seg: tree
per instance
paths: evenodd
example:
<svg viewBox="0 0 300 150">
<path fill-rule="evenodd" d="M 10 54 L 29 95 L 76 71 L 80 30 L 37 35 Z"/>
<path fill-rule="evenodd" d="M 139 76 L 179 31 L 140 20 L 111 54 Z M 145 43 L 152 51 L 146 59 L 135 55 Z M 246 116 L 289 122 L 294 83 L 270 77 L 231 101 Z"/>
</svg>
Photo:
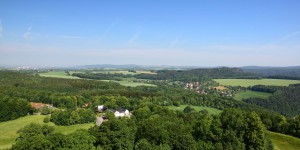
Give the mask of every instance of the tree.
<svg viewBox="0 0 300 150">
<path fill-rule="evenodd" d="M 189 113 L 193 111 L 195 111 L 195 109 L 188 105 L 188 106 L 185 107 L 183 111 L 185 113 Z"/>
<path fill-rule="evenodd" d="M 246 131 L 244 136 L 244 140 L 246 144 L 246 149 L 253 150 L 261 150 L 265 148 L 265 138 L 264 126 L 259 117 L 255 112 L 252 112 L 248 114 L 246 119 L 247 125 Z"/>
<path fill-rule="evenodd" d="M 150 118 L 151 113 L 151 109 L 150 111 L 149 107 L 145 106 L 141 108 L 138 108 L 138 109 L 134 111 L 134 115 L 138 121 L 141 121 L 147 119 L 149 116 Z"/>
<path fill-rule="evenodd" d="M 41 108 L 41 110 L 40 110 L 42 115 L 47 115 L 51 113 L 51 109 L 45 106 L 46 107 Z"/>
<path fill-rule="evenodd" d="M 112 149 L 116 150 L 123 149 L 133 149 L 134 147 L 135 130 L 131 129 L 133 125 L 131 123 L 130 127 L 126 119 L 117 119 L 113 117 L 109 117 L 109 121 L 102 123 L 101 127 L 95 126 L 89 129 L 89 133 L 97 138 L 96 145 L 100 146 L 104 149 Z"/>
<path fill-rule="evenodd" d="M 16 149 L 25 150 L 30 149 L 28 150 L 43 149 L 52 149 L 53 145 L 46 137 L 47 136 L 52 133 L 54 132 L 54 127 L 51 127 L 47 125 L 42 125 L 33 123 L 27 126 L 26 126 L 17 132 L 20 134 L 19 138 L 17 138 L 16 142 L 17 143 L 13 145 L 12 149 Z"/>
<path fill-rule="evenodd" d="M 36 134 L 38 135 L 35 135 L 28 137 L 17 140 L 16 145 L 15 143 L 12 147 L 12 149 L 19 150 L 28 150 L 45 149 L 49 149 L 49 150 L 53 148 L 51 141 L 47 140 L 45 136 L 41 134 Z"/>
<path fill-rule="evenodd" d="M 221 113 L 220 120 L 222 124 L 223 131 L 222 136 L 222 145 L 224 149 L 238 149 L 242 150 L 245 149 L 245 145 L 243 142 L 244 135 L 247 124 L 245 120 L 245 113 L 242 111 L 238 109 L 226 109 Z"/>
<path fill-rule="evenodd" d="M 149 141 L 145 139 L 140 139 L 142 140 L 139 140 L 135 146 L 135 150 L 153 150 L 153 145 L 152 147 L 151 143 L 147 142 Z"/>
<path fill-rule="evenodd" d="M 79 130 L 78 130 L 66 136 L 66 139 L 64 144 L 63 147 L 69 149 L 76 149 L 80 150 L 84 149 L 88 150 L 89 149 L 95 149 L 94 144 L 96 142 L 96 138 L 88 133 L 86 130 L 81 130 L 83 129 Z"/>
</svg>

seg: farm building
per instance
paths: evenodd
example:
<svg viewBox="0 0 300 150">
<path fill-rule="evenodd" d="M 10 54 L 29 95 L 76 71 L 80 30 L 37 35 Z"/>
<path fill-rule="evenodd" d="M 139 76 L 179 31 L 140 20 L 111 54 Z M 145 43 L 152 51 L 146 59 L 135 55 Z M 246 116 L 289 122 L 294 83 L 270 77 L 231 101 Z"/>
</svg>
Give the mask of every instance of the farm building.
<svg viewBox="0 0 300 150">
<path fill-rule="evenodd" d="M 49 104 L 40 103 L 30 102 L 32 108 L 39 109 L 43 108 L 44 107 L 53 108 L 53 105 Z"/>
<path fill-rule="evenodd" d="M 115 117 L 119 118 L 122 117 L 130 117 L 131 115 L 131 114 L 127 109 L 121 108 L 117 108 L 119 109 L 109 110 L 114 113 Z"/>
<path fill-rule="evenodd" d="M 104 112 L 107 108 L 103 105 L 98 105 L 100 106 L 96 106 L 96 111 L 100 112 Z"/>
</svg>

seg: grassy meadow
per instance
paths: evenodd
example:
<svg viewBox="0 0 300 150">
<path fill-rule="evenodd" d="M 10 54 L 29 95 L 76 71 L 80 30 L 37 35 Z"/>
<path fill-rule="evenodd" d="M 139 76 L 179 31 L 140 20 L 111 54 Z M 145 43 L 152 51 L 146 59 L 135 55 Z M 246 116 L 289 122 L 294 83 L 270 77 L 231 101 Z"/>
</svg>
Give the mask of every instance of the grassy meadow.
<svg viewBox="0 0 300 150">
<path fill-rule="evenodd" d="M 136 82 L 124 81 L 117 81 L 111 80 L 112 82 L 116 82 L 124 86 L 134 87 L 141 86 L 155 86 L 157 85 L 145 83 Z"/>
<path fill-rule="evenodd" d="M 289 84 L 293 84 L 300 83 L 300 80 L 293 80 L 275 79 L 215 79 L 213 80 L 217 82 L 221 85 L 228 86 L 240 86 L 245 87 L 257 85 L 263 85 L 280 86 L 288 86 Z"/>
<path fill-rule="evenodd" d="M 43 73 L 39 73 L 40 76 L 45 77 L 59 78 L 74 79 L 81 79 L 78 77 L 67 75 L 68 74 L 64 72 L 66 71 L 51 71 L 49 72 Z"/>
<path fill-rule="evenodd" d="M 120 74 L 129 75 L 129 74 L 133 75 L 140 74 L 157 74 L 155 73 L 150 71 L 144 70 L 137 70 L 136 72 L 132 72 L 127 70 L 110 70 L 104 69 L 102 70 L 87 70 L 91 73 L 96 73 L 111 74 Z M 70 74 L 77 73 L 85 73 L 85 71 L 83 70 L 77 70 L 75 71 L 69 71 Z"/>
<path fill-rule="evenodd" d="M 248 90 L 247 91 L 243 91 L 236 94 L 235 93 L 234 99 L 239 100 L 250 98 L 252 97 L 259 98 L 267 99 L 268 97 L 272 95 L 273 94 L 263 92 L 259 92 Z"/>
<path fill-rule="evenodd" d="M 43 115 L 27 115 L 29 116 L 22 117 L 15 120 L 14 120 L 3 122 L 0 123 L 0 149 L 5 149 L 10 148 L 15 141 L 15 140 L 18 136 L 17 131 L 22 128 L 31 123 L 33 123 L 46 124 L 44 123 L 43 123 L 43 119 L 47 116 Z M 68 126 L 57 126 L 50 122 L 51 123 L 47 123 L 50 126 L 54 126 L 55 128 L 55 132 L 59 133 L 68 134 L 73 132 L 78 129 L 87 129 L 93 126 L 94 124 L 95 123 L 84 124 L 80 124 Z"/>
<path fill-rule="evenodd" d="M 290 136 L 278 133 L 274 133 L 274 132 L 267 131 L 267 134 L 270 138 L 274 146 L 274 150 L 300 150 L 300 139 L 295 137 Z"/>
<path fill-rule="evenodd" d="M 74 79 L 83 79 L 75 76 L 70 76 L 65 73 L 65 71 L 49 71 L 51 72 L 43 73 L 39 73 L 40 76 L 45 77 L 59 78 Z M 156 85 L 145 83 L 137 82 L 133 82 L 133 79 L 128 79 L 126 78 L 121 81 L 111 80 L 101 80 L 104 81 L 109 81 L 116 82 L 124 86 L 136 87 L 137 86 L 156 86 Z M 152 73 L 149 71 L 137 71 L 137 73 L 130 72 L 125 70 L 113 71 L 104 70 L 102 71 L 96 71 L 92 73 L 108 73 L 108 72 L 113 74 L 114 73 L 130 74 L 145 73 Z M 70 74 L 77 73 L 84 73 L 84 71 L 70 71 Z"/>
<path fill-rule="evenodd" d="M 189 105 L 198 112 L 205 109 L 206 110 L 207 110 L 209 114 L 218 114 L 222 112 L 222 110 L 215 109 L 215 108 L 200 106 L 195 106 Z M 186 106 L 189 106 L 187 105 L 180 105 L 180 107 L 172 106 L 168 106 L 169 109 L 183 111 Z"/>
</svg>

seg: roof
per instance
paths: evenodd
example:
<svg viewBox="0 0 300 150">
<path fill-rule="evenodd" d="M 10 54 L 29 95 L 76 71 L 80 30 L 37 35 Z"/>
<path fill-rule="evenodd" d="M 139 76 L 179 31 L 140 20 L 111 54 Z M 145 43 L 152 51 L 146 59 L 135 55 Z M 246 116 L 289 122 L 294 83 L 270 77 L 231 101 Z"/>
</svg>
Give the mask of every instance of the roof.
<svg viewBox="0 0 300 150">
<path fill-rule="evenodd" d="M 126 113 L 124 112 L 128 109 L 120 108 L 116 108 L 118 109 L 111 109 L 110 111 L 114 112 L 114 114 L 117 110 L 119 113 Z"/>
<path fill-rule="evenodd" d="M 37 109 L 45 107 L 50 107 L 53 105 L 41 103 L 30 102 L 32 108 L 36 108 Z"/>
</svg>

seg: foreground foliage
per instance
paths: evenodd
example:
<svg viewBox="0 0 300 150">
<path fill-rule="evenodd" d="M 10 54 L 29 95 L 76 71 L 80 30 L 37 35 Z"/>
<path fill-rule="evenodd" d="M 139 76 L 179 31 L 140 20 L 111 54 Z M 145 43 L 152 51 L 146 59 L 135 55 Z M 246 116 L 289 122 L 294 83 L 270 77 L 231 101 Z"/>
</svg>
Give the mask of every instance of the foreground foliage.
<svg viewBox="0 0 300 150">
<path fill-rule="evenodd" d="M 213 116 L 199 112 L 184 113 L 180 112 L 175 112 L 164 107 L 158 106 L 147 102 L 140 104 L 130 119 L 123 118 L 121 119 L 115 118 L 112 113 L 107 113 L 108 121 L 103 123 L 100 127 L 96 126 L 92 127 L 88 131 L 84 130 L 79 130 L 67 135 L 54 133 L 54 128 L 46 125 L 31 124 L 27 126 L 19 131 L 20 137 L 16 140 L 16 144 L 13 145 L 13 149 L 39 149 L 43 147 L 43 149 L 58 149 L 62 148 L 91 149 L 100 148 L 109 150 L 114 149 L 172 149 L 176 150 L 211 149 L 266 149 L 267 147 L 265 136 L 265 129 L 258 115 L 253 112 L 246 112 L 236 109 L 228 109 L 224 111 L 218 116 Z"/>
</svg>

